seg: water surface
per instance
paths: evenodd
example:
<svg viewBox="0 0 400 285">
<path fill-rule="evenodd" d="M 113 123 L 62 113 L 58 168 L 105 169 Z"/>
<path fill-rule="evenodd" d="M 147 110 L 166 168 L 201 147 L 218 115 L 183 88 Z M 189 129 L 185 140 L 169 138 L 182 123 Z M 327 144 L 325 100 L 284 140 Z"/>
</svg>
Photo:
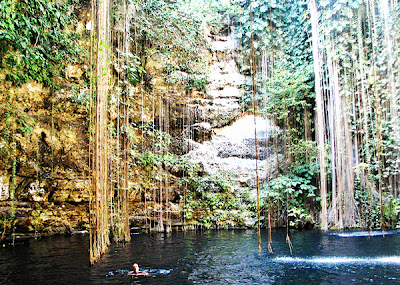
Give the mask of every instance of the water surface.
<svg viewBox="0 0 400 285">
<path fill-rule="evenodd" d="M 315 230 L 289 233 L 293 244 L 293 255 L 291 255 L 285 238 L 287 233 L 282 230 L 275 230 L 272 235 L 273 241 L 272 246 L 274 253 L 270 254 L 267 249 L 267 232 L 263 230 L 262 253 L 257 252 L 257 233 L 252 230 L 227 231 L 181 232 L 169 234 L 141 234 L 132 236 L 132 242 L 123 246 L 113 244 L 105 255 L 93 266 L 89 266 L 88 249 L 88 236 L 57 236 L 28 241 L 24 244 L 11 247 L 0 248 L 0 284 L 7 284 L 398 284 L 400 280 L 400 235 L 398 231 L 387 232 L 383 237 L 381 233 L 350 232 L 326 233 Z M 126 274 L 134 262 L 138 263 L 142 269 L 151 272 L 150 276 L 133 277 Z"/>
</svg>

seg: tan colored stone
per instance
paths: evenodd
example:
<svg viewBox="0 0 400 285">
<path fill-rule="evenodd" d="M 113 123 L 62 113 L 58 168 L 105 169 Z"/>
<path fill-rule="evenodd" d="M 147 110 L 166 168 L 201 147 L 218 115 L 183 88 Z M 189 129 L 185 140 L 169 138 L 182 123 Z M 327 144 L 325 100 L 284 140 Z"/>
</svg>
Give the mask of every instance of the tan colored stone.
<svg viewBox="0 0 400 285">
<path fill-rule="evenodd" d="M 9 197 L 9 187 L 8 178 L 6 174 L 7 173 L 0 173 L 0 201 L 7 200 Z"/>
<path fill-rule="evenodd" d="M 58 190 L 57 192 L 56 190 L 52 197 L 53 201 L 56 202 L 63 202 L 67 201 L 68 198 L 70 194 L 70 192 L 65 190 Z"/>
<path fill-rule="evenodd" d="M 68 65 L 66 69 L 66 74 L 67 78 L 78 78 L 78 79 L 82 77 L 83 71 L 81 67 L 81 65 Z"/>
<path fill-rule="evenodd" d="M 76 26 L 76 32 L 80 34 L 83 34 L 85 32 L 86 28 L 84 23 L 82 22 L 78 22 Z"/>
<path fill-rule="evenodd" d="M 153 56 L 149 58 L 146 65 L 145 70 L 153 76 L 157 76 L 156 75 L 160 76 L 163 72 L 164 67 L 162 63 L 163 61 L 159 55 L 153 55 Z"/>
</svg>

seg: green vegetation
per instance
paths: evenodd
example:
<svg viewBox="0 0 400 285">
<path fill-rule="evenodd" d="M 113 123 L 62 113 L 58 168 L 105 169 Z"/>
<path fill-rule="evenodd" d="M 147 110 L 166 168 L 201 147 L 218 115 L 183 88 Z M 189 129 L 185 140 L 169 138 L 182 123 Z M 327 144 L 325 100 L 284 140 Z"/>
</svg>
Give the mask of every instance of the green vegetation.
<svg viewBox="0 0 400 285">
<path fill-rule="evenodd" d="M 251 41 L 253 36 L 255 49 L 257 100 L 259 113 L 273 120 L 282 130 L 281 135 L 276 134 L 273 145 L 277 152 L 283 154 L 288 163 L 278 170 L 278 175 L 270 178 L 262 187 L 261 195 L 264 199 L 261 204 L 264 211 L 271 208 L 275 211 L 277 217 L 283 216 L 285 221 L 291 226 L 302 227 L 308 222 L 314 223 L 314 217 L 310 214 L 316 211 L 319 200 L 317 186 L 319 171 L 319 164 L 316 159 L 316 147 L 313 138 L 314 121 L 312 115 L 315 103 L 313 68 L 310 44 L 311 25 L 308 21 L 307 3 L 289 0 L 281 1 L 256 0 L 251 2 L 254 20 L 250 22 L 249 1 L 236 1 L 237 9 L 233 16 L 239 27 L 238 36 L 244 48 L 242 70 L 250 76 L 251 56 Z M 241 100 L 245 109 L 252 110 L 253 103 L 252 84 L 249 79 L 245 86 L 245 92 Z"/>
<path fill-rule="evenodd" d="M 57 87 L 57 81 L 65 75 L 63 71 L 67 63 L 72 63 L 87 53 L 78 46 L 78 35 L 71 30 L 76 22 L 75 16 L 70 9 L 67 3 L 59 4 L 44 0 L 22 0 L 14 1 L 6 0 L 0 2 L 0 74 L 5 77 L 5 81 L 17 86 L 32 81 L 42 82 L 45 86 Z M 10 166 L 9 161 L 12 156 L 11 151 L 12 142 L 17 145 L 20 137 L 26 137 L 31 133 L 36 122 L 28 112 L 32 107 L 28 101 L 18 104 L 19 100 L 15 96 L 15 90 L 5 85 L 1 97 L 6 100 L 0 106 L 0 138 L 5 142 L 0 149 L 0 157 L 2 161 L 0 169 L 6 169 Z"/>
<path fill-rule="evenodd" d="M 198 219 L 199 224 L 206 228 L 220 228 L 241 227 L 245 225 L 245 219 L 252 216 L 249 209 L 250 201 L 249 197 L 241 197 L 234 181 L 231 173 L 221 172 L 215 175 L 207 175 L 199 176 L 196 170 L 192 168 L 188 176 L 183 178 L 180 183 L 187 188 L 185 200 L 185 218 L 189 220 L 192 219 Z"/>
<path fill-rule="evenodd" d="M 241 101 L 245 112 L 251 112 L 253 100 L 251 74 L 255 73 L 257 92 L 258 114 L 270 118 L 281 130 L 266 144 L 277 156 L 276 171 L 271 178 L 262 173 L 262 209 L 264 213 L 271 210 L 280 225 L 301 226 L 308 222 L 318 222 L 318 212 L 326 210 L 330 226 L 337 228 L 358 227 L 379 228 L 400 228 L 399 177 L 400 173 L 399 76 L 398 64 L 400 57 L 399 4 L 395 1 L 357 1 L 233 0 L 229 1 L 141 0 L 141 1 L 111 1 L 111 23 L 104 23 L 109 32 L 110 43 L 99 40 L 101 48 L 93 53 L 107 50 L 107 59 L 96 59 L 103 62 L 104 78 L 93 80 L 113 88 L 104 91 L 102 114 L 104 134 L 100 143 L 108 146 L 101 159 L 112 165 L 104 171 L 115 171 L 109 176 L 115 192 L 137 190 L 147 199 L 147 194 L 159 197 L 150 197 L 152 210 L 163 224 L 162 211 L 167 210 L 170 197 L 177 201 L 187 220 L 197 220 L 204 228 L 242 226 L 255 210 L 254 199 L 236 184 L 231 174 L 222 172 L 215 175 L 202 173 L 179 156 L 171 153 L 172 143 L 192 124 L 200 117 L 198 110 L 185 105 L 191 93 L 198 90 L 193 98 L 201 100 L 212 78 L 208 77 L 210 49 L 203 34 L 216 38 L 228 33 L 227 25 L 235 25 L 241 48 L 238 54 L 241 72 L 247 77 Z M 86 111 L 91 112 L 90 127 L 94 131 L 94 107 L 98 89 L 65 79 L 64 69 L 69 64 L 80 63 L 87 54 L 78 43 L 81 38 L 75 31 L 77 16 L 70 6 L 78 1 L 20 0 L 2 0 L 0 4 L 0 77 L 3 81 L 0 110 L 0 169 L 10 177 L 11 201 L 16 187 L 23 141 L 29 140 L 36 122 L 32 117 L 32 104 L 16 98 L 25 83 L 38 82 L 52 92 L 42 100 L 44 108 L 37 112 L 40 128 L 63 129 L 53 113 L 65 113 L 67 106 L 53 106 L 53 98 L 66 98 L 79 106 L 92 104 Z M 2 217 L 2 235 L 15 221 Z M 30 159 L 36 155 L 34 170 L 38 172 L 40 154 L 34 154 L 37 149 L 33 146 Z M 68 156 L 68 149 L 57 140 L 62 156 L 61 161 Z M 321 189 L 327 186 L 327 199 L 321 198 Z M 139 182 L 128 189 L 128 182 L 137 178 Z M 127 197 L 120 200 L 108 203 L 113 207 Z M 54 92 L 61 87 L 68 94 Z M 316 16 L 310 9 L 315 2 Z M 250 2 L 254 20 L 250 21 Z M 154 90 L 152 84 L 159 84 L 160 89 Z M 255 50 L 253 59 L 251 53 L 252 43 Z M 313 55 L 311 47 L 316 47 L 317 53 Z M 256 70 L 250 70 L 254 59 Z M 105 186 L 108 175 L 102 175 Z M 51 167 L 53 173 L 54 168 L 52 152 Z M 124 9 L 132 4 L 128 14 Z M 84 78 L 91 78 L 88 70 Z M 311 28 L 318 27 L 317 35 Z M 177 193 L 166 198 L 173 190 Z M 279 157 L 285 157 L 280 165 Z"/>
<path fill-rule="evenodd" d="M 203 174 L 199 172 L 196 165 L 193 165 L 187 160 L 169 152 L 168 148 L 171 142 L 171 136 L 160 130 L 155 130 L 151 124 L 140 128 L 149 146 L 140 150 L 135 152 L 135 160 L 136 164 L 146 170 L 147 175 L 141 184 L 145 191 L 148 191 L 154 187 L 159 188 L 159 183 L 168 175 L 165 170 L 172 168 L 181 170 L 185 174 L 179 179 L 178 183 L 183 201 L 181 204 L 182 210 L 186 220 L 192 220 L 188 224 L 194 223 L 206 228 L 222 228 L 239 227 L 244 226 L 246 219 L 252 216 L 249 206 L 253 202 L 241 189 L 239 190 L 233 179 L 233 174 L 226 172 L 221 172 L 215 175 Z"/>
<path fill-rule="evenodd" d="M 6 79 L 18 85 L 34 80 L 45 84 L 49 86 L 55 86 L 54 78 L 58 76 L 65 76 L 61 72 L 67 63 L 72 63 L 83 51 L 78 47 L 76 34 L 70 30 L 76 20 L 66 4 L 60 4 L 52 3 L 46 0 L 21 0 L 15 1 L 9 0 L 5 0 L 0 2 L 0 63 L 1 73 L 6 74 Z"/>
<path fill-rule="evenodd" d="M 136 151 L 136 160 L 138 164 L 143 166 L 151 171 L 155 170 L 163 164 L 169 166 L 178 162 L 178 158 L 176 156 L 169 152 L 169 147 L 171 143 L 172 137 L 165 132 L 155 128 L 152 124 L 148 124 L 138 128 L 142 133 L 147 142 L 146 146 L 142 147 L 140 151 Z"/>
<path fill-rule="evenodd" d="M 314 99 L 314 93 L 312 92 L 313 84 L 312 75 L 313 77 L 311 66 L 305 66 L 307 67 L 297 69 L 293 71 L 284 67 L 277 67 L 274 76 L 271 78 L 267 78 L 266 83 L 265 91 L 267 95 L 265 109 L 261 110 L 264 114 L 273 118 L 277 125 L 282 127 L 286 132 L 291 134 L 292 140 L 304 137 L 306 127 L 310 128 L 310 126 L 304 126 L 305 118 L 304 118 L 306 110 L 312 110 Z"/>
<path fill-rule="evenodd" d="M 245 48 L 244 55 L 249 61 L 251 42 L 251 31 L 254 35 L 254 44 L 256 59 L 258 63 L 262 62 L 261 58 L 267 49 L 269 59 L 278 59 L 292 65 L 292 69 L 312 64 L 312 54 L 310 48 L 311 40 L 310 36 L 311 30 L 311 26 L 308 20 L 308 7 L 306 1 L 301 1 L 285 0 L 279 1 L 260 0 L 252 1 L 252 9 L 254 16 L 254 21 L 251 25 L 250 18 L 250 12 L 249 1 L 242 0 L 232 1 L 239 7 L 234 10 L 235 12 L 234 16 L 239 25 L 239 38 Z"/>
<path fill-rule="evenodd" d="M 135 49 L 140 58 L 143 65 L 144 66 L 148 58 L 156 52 L 161 52 L 167 59 L 178 59 L 177 65 L 189 62 L 194 62 L 199 59 L 197 53 L 202 44 L 200 30 L 201 20 L 198 14 L 193 14 L 185 8 L 190 4 L 185 5 L 185 1 L 167 1 L 163 0 L 159 1 L 147 0 L 143 0 L 138 3 L 138 12 L 133 18 L 131 22 L 132 28 L 134 28 L 136 33 Z"/>
<path fill-rule="evenodd" d="M 138 13 L 132 18 L 131 23 L 132 27 L 135 31 L 134 49 L 141 62 L 143 68 L 152 56 L 156 55 L 161 59 L 161 63 L 164 67 L 164 74 L 165 82 L 170 85 L 177 85 L 182 87 L 189 93 L 194 90 L 205 92 L 207 88 L 208 81 L 207 72 L 208 74 L 207 60 L 204 56 L 207 49 L 207 44 L 204 38 L 203 32 L 206 28 L 217 29 L 221 26 L 220 19 L 221 17 L 215 9 L 209 5 L 210 2 L 201 0 L 191 1 L 160 1 L 146 0 L 138 2 L 137 7 Z"/>
<path fill-rule="evenodd" d="M 282 212 L 277 215 L 280 215 L 287 211 L 290 226 L 303 227 L 305 223 L 309 222 L 312 224 L 314 223 L 313 218 L 309 213 L 315 209 L 316 202 L 320 201 L 320 198 L 316 196 L 317 187 L 314 185 L 319 173 L 319 165 L 313 164 L 311 165 L 302 165 L 293 169 L 291 173 L 277 177 L 264 184 L 261 192 L 261 196 L 266 198 L 267 202 L 272 202 L 272 205 L 265 202 L 264 207 L 268 207 L 272 206 L 275 208 L 281 207 Z"/>
<path fill-rule="evenodd" d="M 256 73 L 257 97 L 262 113 L 273 119 L 277 125 L 284 129 L 287 134 L 291 133 L 291 140 L 300 139 L 305 135 L 305 128 L 311 129 L 312 125 L 311 117 L 308 121 L 304 117 L 309 115 L 314 106 L 314 85 L 310 39 L 311 27 L 307 20 L 307 4 L 289 0 L 279 1 L 258 0 L 253 2 L 252 10 L 254 15 L 254 23 L 250 25 L 250 16 L 248 2 L 244 1 L 237 1 L 241 9 L 237 9 L 236 20 L 239 26 L 238 36 L 244 47 L 244 63 L 243 70 L 248 70 L 250 63 L 251 34 L 254 33 L 255 60 L 260 71 Z M 242 100 L 247 108 L 252 108 L 252 83 L 248 81 L 246 85 L 246 91 Z M 309 126 L 303 124 L 306 120 Z"/>
<path fill-rule="evenodd" d="M 129 52 L 125 53 L 117 49 L 118 60 L 121 61 L 121 66 L 119 66 L 119 67 L 124 74 L 126 74 L 126 80 L 121 82 L 120 83 L 124 86 L 129 84 L 135 86 L 140 82 L 145 72 L 143 68 L 141 67 L 140 58 L 137 56 Z"/>
<path fill-rule="evenodd" d="M 342 2 L 328 1 L 297 1 L 287 0 L 279 1 L 258 0 L 251 1 L 254 20 L 251 24 L 249 1 L 234 1 L 239 7 L 233 15 L 239 27 L 239 37 L 243 47 L 243 72 L 250 76 L 252 35 L 255 50 L 257 98 L 261 113 L 273 119 L 283 130 L 282 142 L 286 147 L 281 149 L 289 164 L 277 178 L 273 178 L 263 187 L 270 192 L 275 189 L 284 194 L 288 193 L 291 200 L 288 208 L 300 206 L 303 211 L 308 211 L 308 206 L 299 191 L 311 193 L 309 186 L 318 187 L 326 183 L 328 190 L 327 208 L 329 208 L 330 224 L 339 228 L 360 226 L 374 228 L 395 227 L 397 223 L 397 211 L 398 171 L 398 145 L 394 138 L 399 136 L 398 107 L 393 108 L 398 96 L 397 70 L 390 64 L 399 61 L 398 37 L 399 30 L 395 23 L 399 21 L 397 3 L 365 1 Z M 317 137 L 316 128 L 323 141 L 318 143 L 326 163 L 319 165 L 315 157 L 310 159 L 308 151 L 293 153 L 293 149 L 300 149 Z M 242 101 L 245 107 L 251 109 L 252 104 L 252 83 L 248 81 Z M 328 175 L 318 183 L 318 172 L 312 171 L 312 164 Z M 323 105 L 316 108 L 315 90 L 319 87 Z M 313 59 L 311 45 L 316 46 L 320 58 Z M 309 171 L 313 179 L 302 180 L 303 174 Z M 296 172 L 299 166 L 308 170 L 301 175 Z M 321 116 L 319 122 L 313 119 L 314 111 Z M 318 72 L 320 82 L 314 82 L 314 72 Z M 314 210 L 319 210 L 318 203 L 313 203 Z M 310 11 L 315 2 L 314 16 Z M 317 28 L 312 35 L 312 24 Z M 286 199 L 281 195 L 280 204 Z M 355 216 L 361 217 L 357 222 Z"/>
<path fill-rule="evenodd" d="M 400 229 L 400 200 L 399 198 L 395 198 L 391 195 L 387 197 L 387 198 L 389 202 L 387 206 L 387 207 L 384 208 L 384 214 L 387 225 L 391 228 L 393 228 Z"/>
<path fill-rule="evenodd" d="M 15 230 L 16 219 L 14 202 L 17 201 L 17 188 L 20 182 L 20 167 L 25 163 L 30 163 L 31 156 L 36 156 L 34 173 L 39 167 L 37 159 L 45 154 L 33 153 L 39 146 L 35 145 L 29 150 L 25 149 L 26 146 L 39 140 L 33 133 L 34 125 L 43 123 L 43 117 L 37 116 L 39 107 L 32 100 L 27 99 L 30 95 L 32 85 L 21 86 L 26 83 L 32 83 L 38 91 L 42 90 L 47 93 L 48 87 L 53 91 L 65 82 L 65 67 L 69 64 L 76 63 L 87 55 L 87 51 L 81 48 L 78 41 L 81 36 L 75 33 L 76 16 L 68 0 L 60 4 L 53 1 L 41 0 L 19 0 L 15 1 L 5 0 L 0 2 L 0 70 L 1 86 L 0 123 L 0 170 L 7 175 L 3 178 L 8 180 L 9 190 L 9 199 L 11 203 L 11 211 L 8 216 L 4 218 L 4 229 L 1 235 L 9 234 Z M 55 110 L 50 101 L 45 98 L 44 105 L 49 109 Z M 45 122 L 54 127 L 54 119 Z"/>
</svg>

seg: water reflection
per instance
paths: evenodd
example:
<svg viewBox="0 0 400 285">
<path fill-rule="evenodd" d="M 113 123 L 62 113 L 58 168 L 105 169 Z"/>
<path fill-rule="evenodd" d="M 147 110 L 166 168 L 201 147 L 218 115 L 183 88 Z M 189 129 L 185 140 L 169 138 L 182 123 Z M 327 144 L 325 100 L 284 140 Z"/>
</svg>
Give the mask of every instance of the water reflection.
<svg viewBox="0 0 400 285">
<path fill-rule="evenodd" d="M 107 253 L 93 266 L 89 267 L 88 250 L 88 236 L 42 238 L 39 242 L 33 240 L 24 245 L 0 249 L 0 284 L 222 284 L 371 284 L 396 284 L 400 279 L 400 234 L 394 233 L 384 236 L 347 236 L 317 231 L 291 232 L 290 236 L 294 247 L 292 257 L 285 239 L 286 232 L 282 230 L 273 231 L 273 244 L 274 254 L 269 253 L 267 247 L 267 231 L 262 232 L 262 254 L 257 253 L 257 231 L 245 230 L 243 231 L 214 231 L 161 234 L 144 234 L 132 236 L 132 242 L 124 245 L 112 245 Z M 149 272 L 151 276 L 128 276 L 127 272 L 131 269 L 133 263 L 138 263 L 142 270 Z"/>
</svg>

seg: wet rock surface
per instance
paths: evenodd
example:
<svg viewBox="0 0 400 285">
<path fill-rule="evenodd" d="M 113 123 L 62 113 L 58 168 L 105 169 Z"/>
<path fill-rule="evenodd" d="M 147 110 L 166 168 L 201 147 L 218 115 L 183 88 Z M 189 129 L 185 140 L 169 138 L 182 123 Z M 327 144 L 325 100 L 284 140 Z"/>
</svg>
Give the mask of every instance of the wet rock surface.
<svg viewBox="0 0 400 285">
<path fill-rule="evenodd" d="M 2 227 L 13 227 L 14 232 L 19 233 L 53 234 L 60 233 L 71 233 L 77 231 L 83 231 L 88 230 L 89 225 L 88 204 L 83 203 L 77 204 L 65 203 L 56 203 L 44 202 L 40 203 L 36 202 L 8 202 L 0 202 L 0 214 L 3 218 L 1 221 Z M 4 219 L 4 217 L 11 217 L 14 216 L 14 220 L 9 218 Z"/>
<path fill-rule="evenodd" d="M 269 120 L 258 117 L 256 119 L 256 125 L 254 125 L 254 117 L 251 115 L 245 115 L 229 126 L 216 130 L 210 141 L 205 142 L 198 148 L 185 155 L 192 163 L 203 165 L 205 173 L 216 174 L 221 171 L 226 171 L 232 173 L 237 181 L 239 181 L 242 187 L 249 187 L 254 189 L 256 180 L 255 127 L 257 128 L 258 150 L 258 164 L 261 181 L 276 170 L 276 160 L 282 159 L 273 152 L 271 147 L 267 147 L 267 143 L 271 144 L 271 136 L 272 132 L 276 132 L 277 127 L 273 126 Z"/>
</svg>

